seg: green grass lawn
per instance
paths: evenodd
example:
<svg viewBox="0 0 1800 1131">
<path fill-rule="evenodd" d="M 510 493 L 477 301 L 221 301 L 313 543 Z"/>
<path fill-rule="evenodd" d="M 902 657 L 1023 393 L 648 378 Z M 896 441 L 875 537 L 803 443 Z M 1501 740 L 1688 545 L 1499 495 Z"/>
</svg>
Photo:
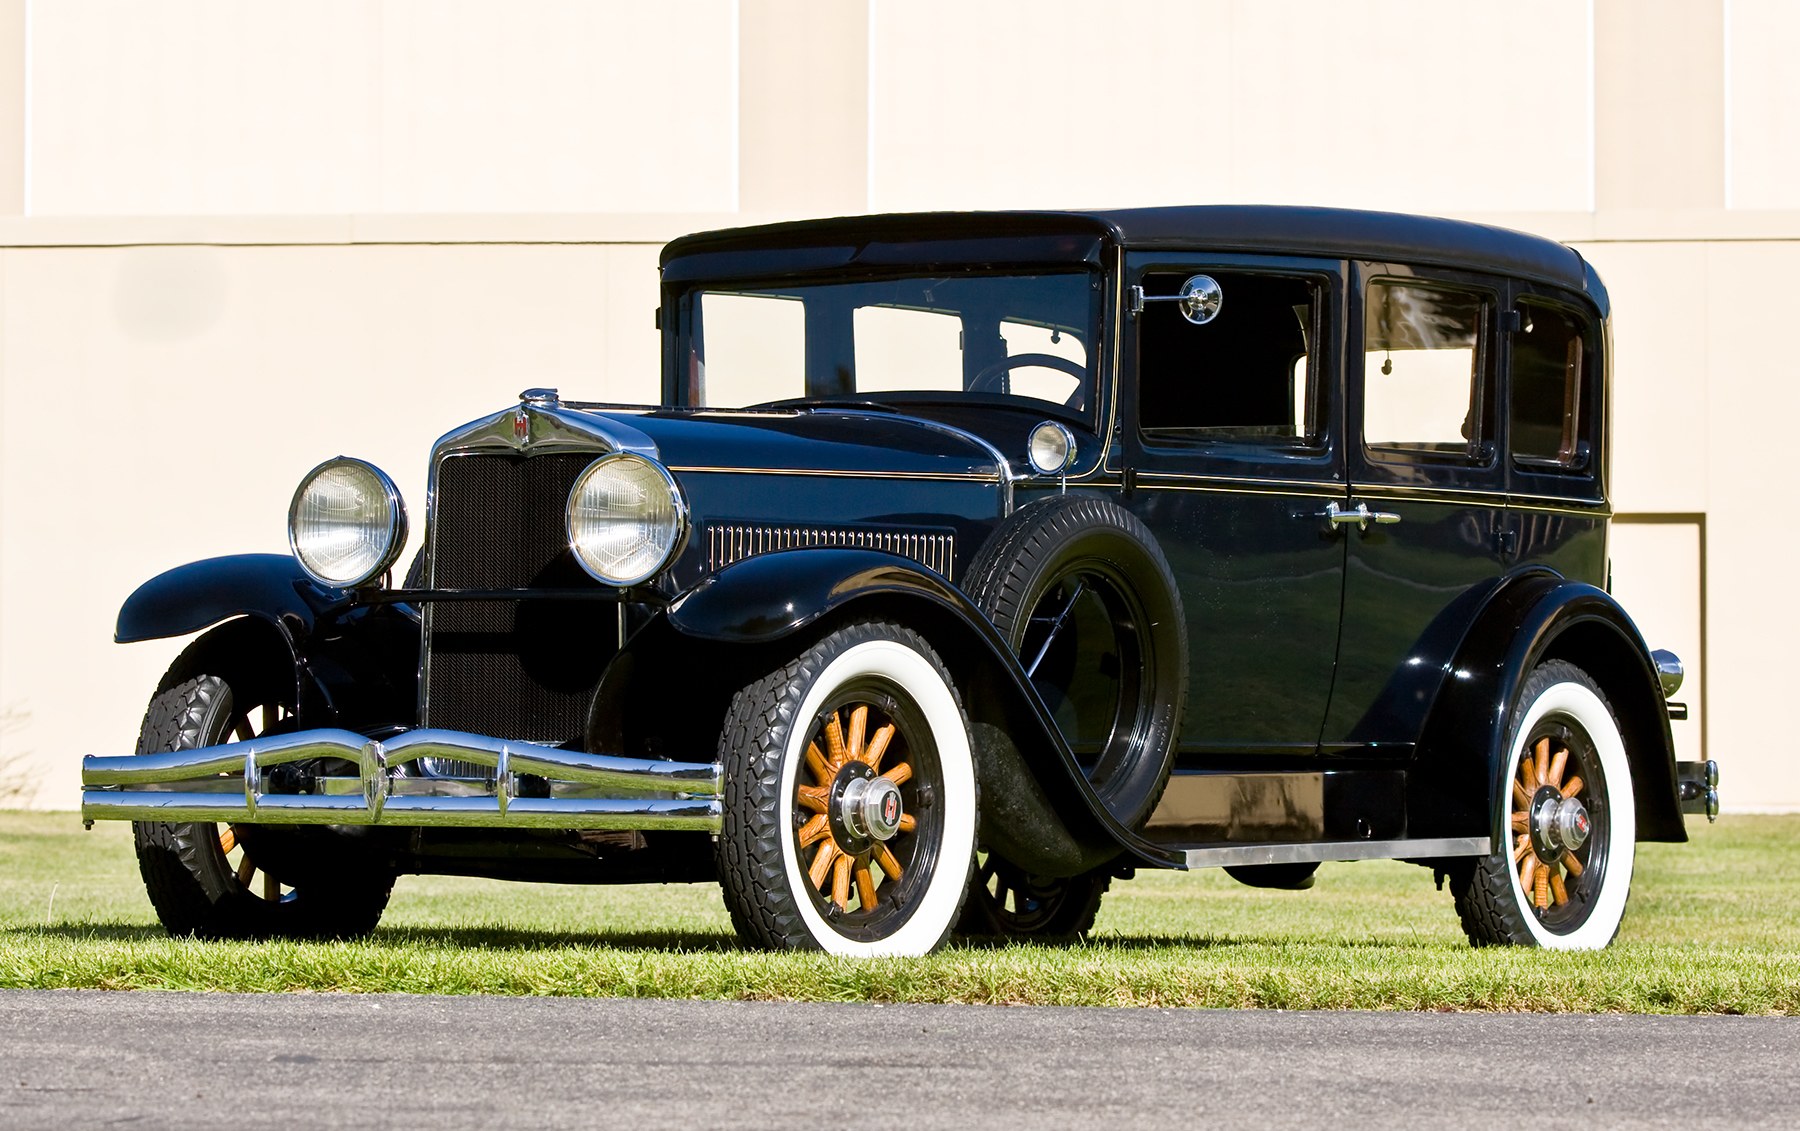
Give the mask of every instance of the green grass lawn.
<svg viewBox="0 0 1800 1131">
<path fill-rule="evenodd" d="M 762 954 L 738 949 L 715 887 L 701 885 L 581 888 L 403 876 L 379 931 L 353 943 L 213 943 L 169 939 L 158 925 L 139 882 L 128 826 L 106 822 L 85 833 L 73 815 L 0 811 L 0 987 L 541 994 L 656 997 L 1241 1007 L 1755 1013 L 1800 1014 L 1800 816 L 1739 816 L 1693 827 L 1689 845 L 1642 845 L 1631 903 L 1618 941 L 1604 953 L 1562 954 L 1511 948 L 1474 951 L 1464 943 L 1448 893 L 1435 891 L 1425 870 L 1393 861 L 1325 865 L 1310 892 L 1268 892 L 1242 887 L 1219 872 L 1145 874 L 1113 888 L 1089 943 L 1066 947 L 952 948 L 922 960 L 851 961 L 812 954 Z"/>
</svg>

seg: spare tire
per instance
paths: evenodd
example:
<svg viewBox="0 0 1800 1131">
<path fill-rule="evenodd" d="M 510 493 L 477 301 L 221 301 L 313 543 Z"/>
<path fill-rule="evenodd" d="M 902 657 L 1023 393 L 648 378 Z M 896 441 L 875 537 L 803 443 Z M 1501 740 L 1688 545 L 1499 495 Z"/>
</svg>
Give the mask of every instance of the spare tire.
<svg viewBox="0 0 1800 1131">
<path fill-rule="evenodd" d="M 1138 518 L 1106 499 L 1079 495 L 1056 495 L 1018 510 L 996 531 L 965 571 L 965 591 L 1008 641 L 1057 724 L 1093 789 L 1115 818 L 1134 831 L 1149 817 L 1167 784 L 1187 689 L 1188 653 L 1185 621 L 1172 570 L 1154 538 Z"/>
</svg>

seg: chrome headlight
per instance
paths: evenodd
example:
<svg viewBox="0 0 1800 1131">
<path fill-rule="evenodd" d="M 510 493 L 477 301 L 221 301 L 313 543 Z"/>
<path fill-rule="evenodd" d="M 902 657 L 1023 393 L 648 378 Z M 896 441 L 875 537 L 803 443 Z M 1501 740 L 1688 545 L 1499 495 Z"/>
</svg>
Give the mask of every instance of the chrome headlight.
<svg viewBox="0 0 1800 1131">
<path fill-rule="evenodd" d="M 666 566 L 678 549 L 687 528 L 686 505 L 672 476 L 656 462 L 628 453 L 615 453 L 598 459 L 580 474 L 571 490 L 567 506 L 566 524 L 569 543 L 582 567 L 596 579 L 613 585 L 630 586 L 651 578 Z"/>
<path fill-rule="evenodd" d="M 386 474 L 365 461 L 340 456 L 317 466 L 303 478 L 291 502 L 288 519 L 289 542 L 296 560 L 307 574 L 324 585 L 349 588 L 361 585 L 389 570 L 405 543 L 407 530 L 405 511 L 397 487 Z"/>
<path fill-rule="evenodd" d="M 1035 426 L 1029 435 L 1027 456 L 1028 462 L 1035 471 L 1043 475 L 1059 475 L 1065 473 L 1073 463 L 1076 455 L 1076 441 L 1070 429 L 1055 421 L 1045 421 Z"/>
</svg>

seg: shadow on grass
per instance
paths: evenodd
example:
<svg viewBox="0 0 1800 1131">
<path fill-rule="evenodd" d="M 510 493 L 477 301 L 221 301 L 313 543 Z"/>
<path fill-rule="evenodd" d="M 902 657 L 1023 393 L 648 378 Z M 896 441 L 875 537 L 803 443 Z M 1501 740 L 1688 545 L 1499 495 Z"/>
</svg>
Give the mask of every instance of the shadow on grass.
<svg viewBox="0 0 1800 1131">
<path fill-rule="evenodd" d="M 356 943 L 373 947 L 541 951 L 576 948 L 685 952 L 704 951 L 720 952 L 744 949 L 730 934 L 670 930 L 618 931 L 541 931 L 488 927 L 448 928 L 397 927 L 378 930 Z M 55 925 L 0 928 L 0 947 L 10 939 L 55 938 L 78 942 L 153 942 L 170 938 L 161 926 L 122 924 L 59 924 Z M 200 940 L 256 943 L 270 940 Z"/>
<path fill-rule="evenodd" d="M 573 949 L 597 949 L 675 953 L 758 953 L 729 933 L 673 930 L 596 931 L 551 931 L 487 927 L 382 927 L 356 944 L 375 948 L 539 952 Z M 1263 935 L 1187 936 L 1141 935 L 1104 935 L 1085 939 L 1027 940 L 952 937 L 951 948 L 977 953 L 1013 950 L 1099 954 L 1183 950 L 1200 952 L 1243 947 L 1296 947 L 1353 950 L 1441 950 L 1450 944 L 1433 940 L 1322 939 L 1279 934 Z M 101 923 L 0 928 L 0 948 L 13 938 L 55 938 L 78 942 L 155 942 L 169 937 L 160 926 Z M 255 944 L 260 940 L 225 940 Z"/>
</svg>

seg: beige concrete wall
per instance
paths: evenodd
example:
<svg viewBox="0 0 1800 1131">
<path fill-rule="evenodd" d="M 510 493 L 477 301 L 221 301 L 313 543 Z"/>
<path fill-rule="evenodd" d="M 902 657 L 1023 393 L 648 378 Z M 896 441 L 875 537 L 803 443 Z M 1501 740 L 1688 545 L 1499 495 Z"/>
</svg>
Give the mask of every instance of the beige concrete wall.
<svg viewBox="0 0 1800 1131">
<path fill-rule="evenodd" d="M 870 202 L 875 209 L 1110 206 L 1218 200 L 1333 204 L 1413 211 L 1552 211 L 1590 207 L 1588 104 L 1591 64 L 1585 5 L 1544 0 L 1496 5 L 1446 5 L 1428 0 L 1236 0 L 1207 3 L 1135 3 L 1108 7 L 1103 18 L 1078 5 L 912 0 L 877 5 L 870 25 Z"/>
<path fill-rule="evenodd" d="M 1615 502 L 1615 584 L 1649 637 L 1689 659 L 1692 720 L 1675 727 L 1683 756 L 1721 759 L 1727 807 L 1800 807 L 1800 774 L 1787 733 L 1782 656 L 1800 635 L 1800 607 L 1779 600 L 1795 541 L 1777 484 L 1797 386 L 1780 351 L 1788 283 L 1800 270 L 1800 14 L 1783 0 L 1533 0 L 1500 8 L 1409 0 L 1154 0 L 1102 10 L 1070 0 L 968 5 L 929 0 L 708 0 L 665 6 L 568 0 L 332 0 L 305 6 L 201 0 L 0 0 L 0 710 L 0 785 L 31 773 L 40 805 L 72 805 L 80 754 L 128 749 L 152 681 L 180 644 L 110 645 L 118 601 L 157 569 L 210 554 L 283 548 L 283 515 L 296 478 L 339 451 L 372 458 L 396 476 L 418 514 L 430 438 L 536 384 L 605 399 L 654 395 L 655 252 L 667 238 L 702 227 L 863 209 L 1281 201 L 1424 210 L 1503 223 L 1571 241 L 1601 269 L 1616 299 Z"/>
<path fill-rule="evenodd" d="M 56 0 L 31 7 L 31 210 L 38 215 L 331 213 L 335 212 L 726 211 L 736 209 L 736 5 L 728 0 L 684 0 L 679 4 L 498 3 L 491 0 L 332 0 L 303 4 L 184 0 L 121 4 L 108 0 Z"/>
</svg>

